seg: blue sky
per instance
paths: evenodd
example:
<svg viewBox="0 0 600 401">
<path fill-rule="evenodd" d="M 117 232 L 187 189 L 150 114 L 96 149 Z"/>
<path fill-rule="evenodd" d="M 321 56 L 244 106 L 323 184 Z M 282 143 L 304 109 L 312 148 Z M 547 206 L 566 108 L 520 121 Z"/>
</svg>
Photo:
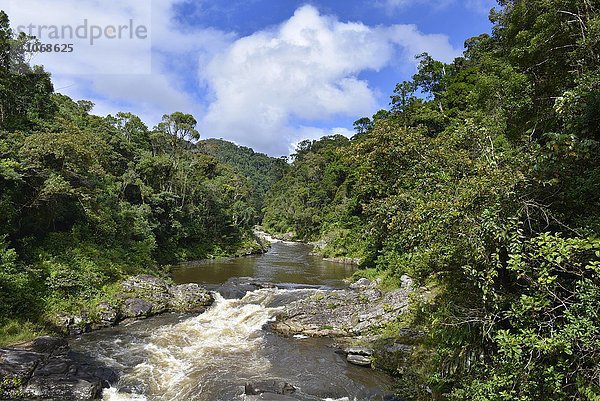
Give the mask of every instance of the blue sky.
<svg viewBox="0 0 600 401">
<path fill-rule="evenodd" d="M 37 55 L 33 61 L 44 65 L 53 75 L 56 89 L 76 99 L 89 99 L 96 103 L 95 111 L 99 116 L 127 110 L 139 115 L 150 127 L 158 122 L 162 114 L 178 111 L 191 112 L 196 117 L 202 137 L 224 138 L 275 156 L 289 154 L 299 140 L 337 133 L 352 135 L 352 121 L 386 107 L 396 83 L 409 78 L 416 70 L 415 54 L 427 51 L 436 58 L 448 62 L 461 53 L 465 38 L 491 31 L 487 13 L 496 3 L 491 0 L 389 0 L 363 1 L 315 0 L 311 1 L 285 0 L 162 0 L 106 2 L 95 0 L 0 0 L 0 7 L 7 9 L 15 27 L 17 23 L 54 24 L 75 24 L 84 18 L 102 25 L 131 19 L 149 26 L 149 39 L 142 41 L 105 41 L 90 47 L 76 45 L 76 51 L 69 55 Z M 38 13 L 41 6 L 46 13 Z"/>
</svg>

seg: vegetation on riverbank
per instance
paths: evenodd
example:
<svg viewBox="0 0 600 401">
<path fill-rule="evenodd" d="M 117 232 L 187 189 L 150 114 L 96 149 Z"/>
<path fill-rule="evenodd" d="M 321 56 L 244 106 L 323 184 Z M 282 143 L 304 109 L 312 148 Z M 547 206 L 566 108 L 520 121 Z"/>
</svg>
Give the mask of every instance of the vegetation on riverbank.
<svg viewBox="0 0 600 401">
<path fill-rule="evenodd" d="M 499 1 L 501 8 L 492 12 L 493 34 L 467 39 L 464 55 L 448 65 L 421 54 L 418 72 L 411 81 L 396 85 L 389 109 L 356 121 L 357 134 L 350 140 L 336 136 L 300 143 L 290 171 L 269 191 L 265 204 L 263 226 L 274 233 L 294 232 L 299 239 L 325 241 L 324 254 L 362 258 L 364 267 L 378 269 L 382 275 L 399 277 L 406 273 L 419 283 L 435 289 L 434 298 L 415 306 L 411 324 L 428 334 L 420 340 L 400 378 L 403 397 L 408 399 L 499 400 L 600 400 L 600 234 L 600 5 L 586 0 Z"/>
<path fill-rule="evenodd" d="M 165 274 L 162 265 L 180 260 L 243 254 L 261 249 L 250 230 L 260 215 L 256 194 L 256 185 L 237 169 L 193 142 L 199 138 L 194 117 L 178 112 L 164 116 L 161 123 L 151 130 L 135 115 L 122 113 L 104 118 L 89 114 L 94 105 L 87 101 L 76 101 L 54 92 L 50 76 L 40 67 L 29 66 L 20 44 L 34 39 L 12 34 L 7 14 L 0 14 L 0 214 L 0 344 L 42 331 L 49 312 L 85 306 L 96 302 L 116 282 L 130 275 L 140 273 Z M 266 178 L 281 160 L 261 156 L 265 167 L 258 175 Z M 259 156 L 240 154 L 238 160 L 252 159 Z M 235 154 L 239 149 L 232 144 L 228 154 Z"/>
<path fill-rule="evenodd" d="M 412 306 L 409 325 L 423 331 L 399 377 L 402 396 L 412 400 L 600 400 L 600 12 L 597 2 L 586 0 L 499 0 L 500 10 L 492 12 L 493 33 L 468 39 L 463 56 L 446 65 L 423 53 L 414 79 L 396 85 L 389 109 L 356 121 L 357 134 L 351 139 L 335 136 L 300 143 L 290 169 L 279 161 L 266 161 L 266 176 L 248 172 L 263 163 L 249 152 L 215 142 L 196 147 L 195 118 L 178 112 L 167 116 L 152 130 L 128 112 L 104 118 L 89 115 L 93 105 L 54 93 L 49 75 L 40 68 L 29 66 L 13 44 L 31 39 L 13 36 L 6 15 L 0 14 L 0 321 L 7 339 L 24 335 L 12 328 L 22 325 L 32 334 L 50 311 L 95 301 L 124 276 L 143 272 L 162 273 L 161 264 L 178 260 L 232 254 L 251 245 L 250 227 L 260 219 L 261 194 L 270 186 L 249 182 L 247 177 L 266 177 L 265 183 L 286 172 L 266 193 L 263 224 L 267 230 L 305 240 L 323 240 L 325 256 L 359 258 L 363 265 L 392 282 L 405 274 L 433 290 L 431 296 Z"/>
</svg>

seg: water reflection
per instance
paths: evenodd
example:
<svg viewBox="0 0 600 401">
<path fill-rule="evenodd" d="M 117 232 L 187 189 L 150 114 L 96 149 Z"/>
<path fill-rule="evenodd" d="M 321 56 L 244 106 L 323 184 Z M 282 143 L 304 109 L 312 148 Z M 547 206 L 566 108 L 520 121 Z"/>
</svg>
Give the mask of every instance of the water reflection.
<svg viewBox="0 0 600 401">
<path fill-rule="evenodd" d="M 252 277 L 276 283 L 292 283 L 330 286 L 335 288 L 344 286 L 344 279 L 351 276 L 356 267 L 325 261 L 319 257 L 310 254 L 311 246 L 298 243 L 274 243 L 267 254 L 239 258 L 192 262 L 183 264 L 174 269 L 172 276 L 176 283 L 221 284 L 233 277 Z"/>
</svg>

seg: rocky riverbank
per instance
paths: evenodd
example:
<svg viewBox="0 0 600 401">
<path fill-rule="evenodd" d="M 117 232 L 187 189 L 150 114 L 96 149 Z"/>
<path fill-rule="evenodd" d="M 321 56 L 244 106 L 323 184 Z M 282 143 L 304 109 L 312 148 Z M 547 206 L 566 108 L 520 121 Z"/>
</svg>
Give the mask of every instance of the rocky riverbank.
<svg viewBox="0 0 600 401">
<path fill-rule="evenodd" d="M 27 400 L 84 401 L 99 399 L 104 388 L 117 381 L 118 377 L 117 372 L 88 356 L 79 355 L 71 350 L 66 339 L 55 337 L 40 337 L 34 341 L 0 349 L 0 400 Z M 56 331 L 66 335 L 77 335 L 126 322 L 145 318 L 166 312 L 193 313 L 203 313 L 214 301 L 213 294 L 196 284 L 171 285 L 167 281 L 157 277 L 146 275 L 138 275 L 130 278 L 121 283 L 121 290 L 112 300 L 100 303 L 94 310 L 83 311 L 77 315 L 61 314 L 57 315 L 54 320 Z"/>
<path fill-rule="evenodd" d="M 148 275 L 138 275 L 121 282 L 121 290 L 113 299 L 99 303 L 95 308 L 75 314 L 62 313 L 55 316 L 53 323 L 57 332 L 67 335 L 76 335 L 103 328 L 114 326 L 122 322 L 145 318 L 155 315 L 168 312 L 193 313 L 201 313 L 214 302 L 214 297 L 210 292 L 196 284 L 171 285 L 164 279 Z"/>
<path fill-rule="evenodd" d="M 397 371 L 403 359 L 411 350 L 410 342 L 399 342 L 398 338 L 414 338 L 420 334 L 407 330 L 390 340 L 381 336 L 382 329 L 407 311 L 409 298 L 414 291 L 412 280 L 404 276 L 401 288 L 386 292 L 378 288 L 378 282 L 361 279 L 346 289 L 334 290 L 317 289 L 312 286 L 298 286 L 306 291 L 300 298 L 283 306 L 268 328 L 283 336 L 334 337 L 336 342 L 332 351 L 344 354 L 349 363 Z M 90 357 L 79 355 L 70 349 L 65 339 L 42 337 L 30 343 L 0 350 L 0 400 L 46 400 L 87 401 L 101 398 L 102 390 L 118 379 L 118 373 Z M 172 285 L 162 279 L 151 276 L 135 276 L 123 282 L 114 302 L 100 304 L 97 311 L 76 316 L 63 316 L 61 329 L 66 334 L 77 334 L 166 312 L 203 312 L 213 303 L 214 297 L 210 292 L 196 284 Z M 276 288 L 277 284 L 250 278 L 234 278 L 216 289 L 226 298 L 241 298 L 248 292 L 266 288 Z M 280 383 L 246 383 L 245 391 L 249 399 L 266 399 L 266 394 L 273 399 L 293 399 L 293 387 L 286 384 L 285 391 L 279 389 Z"/>
<path fill-rule="evenodd" d="M 388 370 L 398 370 L 398 363 L 410 352 L 412 341 L 421 334 L 407 329 L 390 339 L 385 338 L 380 334 L 383 328 L 396 320 L 407 311 L 410 296 L 415 290 L 411 278 L 403 276 L 401 288 L 394 291 L 385 292 L 379 289 L 377 281 L 372 282 L 366 279 L 360 279 L 346 290 L 318 291 L 310 296 L 286 305 L 271 326 L 274 331 L 282 335 L 291 336 L 300 335 L 316 337 L 335 337 L 338 342 L 338 352 L 344 353 L 350 363 L 365 366 L 375 366 Z M 400 337 L 404 342 L 397 342 Z"/>
<path fill-rule="evenodd" d="M 0 400 L 19 400 L 86 401 L 99 399 L 103 389 L 118 380 L 118 376 L 115 371 L 100 362 L 72 351 L 65 339 L 52 337 L 41 337 L 33 341 L 10 348 L 0 349 Z"/>
</svg>

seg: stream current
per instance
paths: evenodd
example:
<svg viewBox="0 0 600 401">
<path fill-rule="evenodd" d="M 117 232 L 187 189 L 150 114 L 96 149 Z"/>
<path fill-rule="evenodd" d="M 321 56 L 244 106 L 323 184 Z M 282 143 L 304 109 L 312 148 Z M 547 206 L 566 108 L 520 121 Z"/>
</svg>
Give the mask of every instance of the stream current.
<svg viewBox="0 0 600 401">
<path fill-rule="evenodd" d="M 173 278 L 177 283 L 195 282 L 215 289 L 230 278 L 246 276 L 281 284 L 278 288 L 259 289 L 248 293 L 240 299 L 226 299 L 217 292 L 215 302 L 206 312 L 199 315 L 168 314 L 84 335 L 71 343 L 73 349 L 95 358 L 120 372 L 120 379 L 113 387 L 104 391 L 104 401 L 136 400 L 161 401 L 184 401 L 248 400 L 243 391 L 245 383 L 272 380 L 290 383 L 298 390 L 291 396 L 300 400 L 383 400 L 391 386 L 391 379 L 384 373 L 348 364 L 344 356 L 334 352 L 331 339 L 282 337 L 268 330 L 267 325 L 282 306 L 315 291 L 312 286 L 323 288 L 339 288 L 344 286 L 344 279 L 352 273 L 352 267 L 326 262 L 310 254 L 310 247 L 302 244 L 275 243 L 268 254 L 228 260 L 186 264 L 174 269 Z"/>
</svg>

